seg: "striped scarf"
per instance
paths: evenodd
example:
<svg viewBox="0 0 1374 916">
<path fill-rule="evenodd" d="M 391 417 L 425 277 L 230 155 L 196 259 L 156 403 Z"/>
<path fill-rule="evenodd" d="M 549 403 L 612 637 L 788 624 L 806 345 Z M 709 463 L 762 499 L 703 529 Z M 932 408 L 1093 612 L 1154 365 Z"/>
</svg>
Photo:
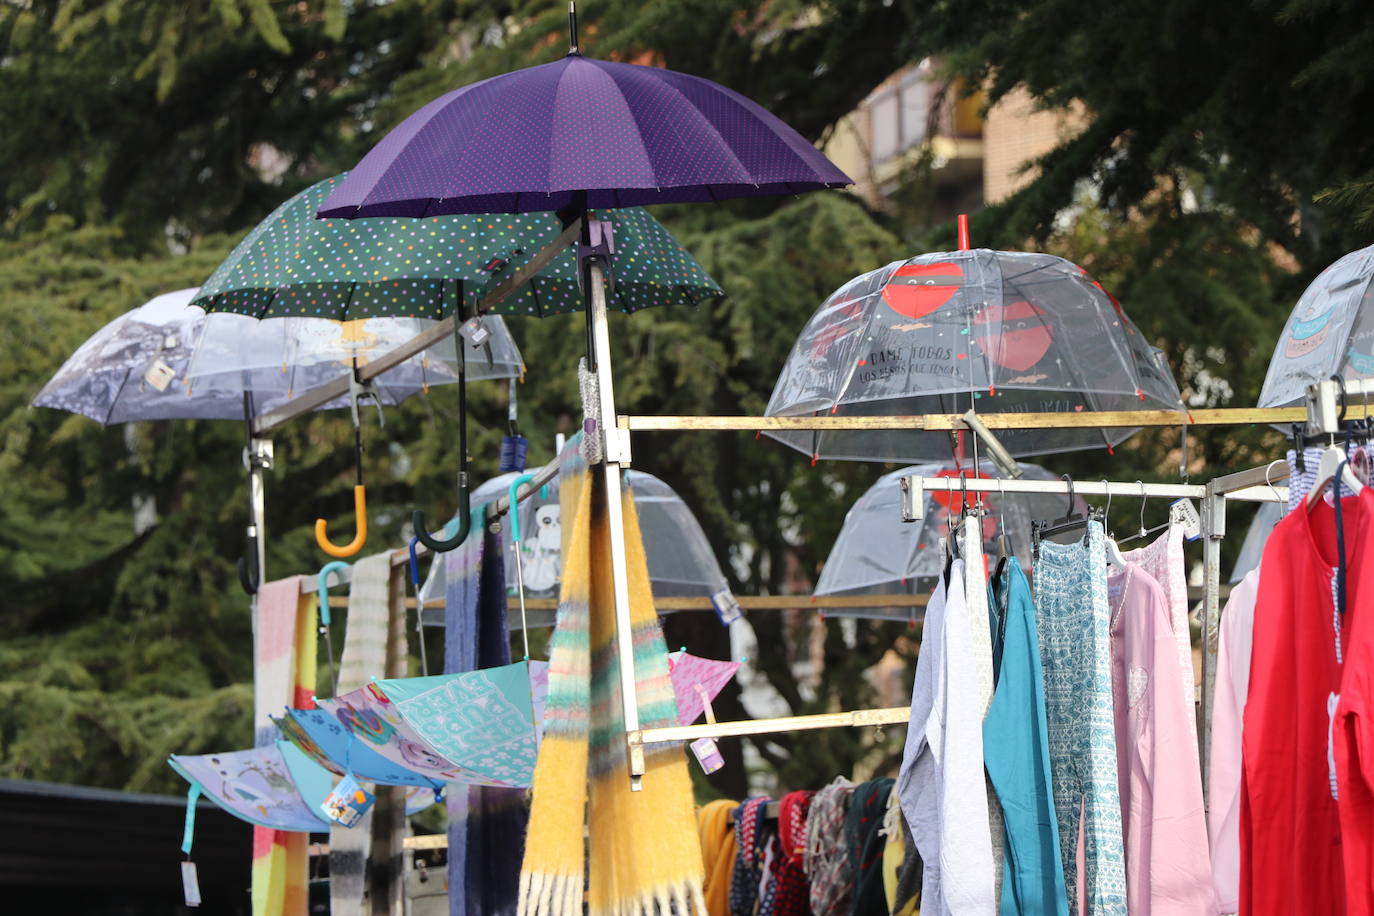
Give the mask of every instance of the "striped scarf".
<svg viewBox="0 0 1374 916">
<path fill-rule="evenodd" d="M 263 585 L 255 598 L 254 612 L 255 747 L 271 744 L 281 736 L 269 717 L 279 715 L 284 706 L 312 708 L 316 676 L 316 654 L 315 597 L 301 594 L 302 577 L 296 576 Z M 254 826 L 251 901 L 254 916 L 305 916 L 307 905 L 308 860 L 308 834 Z"/>
<path fill-rule="evenodd" d="M 388 665 L 389 633 L 391 628 L 389 591 L 391 571 L 390 552 L 384 552 L 362 559 L 353 565 L 343 648 L 339 665 L 338 692 L 343 693 L 365 686 L 374 677 L 384 677 L 398 669 Z M 374 806 L 353 827 L 331 826 L 330 831 L 330 909 L 332 916 L 359 916 L 370 911 L 368 904 L 368 864 L 373 845 L 374 815 L 378 809 Z M 378 823 L 378 830 L 386 829 L 386 825 Z M 406 645 L 402 631 L 401 647 Z M 392 848 L 400 849 L 397 841 Z"/>
<path fill-rule="evenodd" d="M 560 485 L 563 572 L 555 633 L 552 637 L 544 737 L 533 777 L 531 814 L 520 881 L 520 913 L 543 916 L 581 916 L 585 873 L 590 878 L 586 897 L 589 916 L 646 916 L 705 912 L 702 891 L 703 866 L 694 817 L 690 779 L 681 745 L 646 746 L 642 791 L 631 792 L 620 695 L 604 473 L 600 467 L 591 474 L 578 453 L 576 438 L 563 453 Z M 621 493 L 637 681 L 637 698 L 643 727 L 676 725 L 677 707 L 668 670 L 667 653 L 654 607 L 639 524 L 631 494 Z M 583 844 L 584 808 L 590 840 L 589 857 Z"/>
</svg>

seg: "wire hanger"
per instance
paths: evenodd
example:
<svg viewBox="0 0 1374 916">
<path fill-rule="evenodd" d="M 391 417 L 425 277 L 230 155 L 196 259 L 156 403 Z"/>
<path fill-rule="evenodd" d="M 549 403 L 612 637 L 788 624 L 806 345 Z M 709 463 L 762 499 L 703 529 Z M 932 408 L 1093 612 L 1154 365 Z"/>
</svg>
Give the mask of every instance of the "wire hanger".
<svg viewBox="0 0 1374 916">
<path fill-rule="evenodd" d="M 1126 561 L 1114 536 L 1108 531 L 1105 542 L 1108 564 L 1121 568 L 1126 566 Z M 1107 498 L 1106 507 L 1103 512 L 1104 524 L 1110 524 L 1110 509 L 1112 494 L 1108 481 L 1104 479 L 1103 483 Z"/>
</svg>

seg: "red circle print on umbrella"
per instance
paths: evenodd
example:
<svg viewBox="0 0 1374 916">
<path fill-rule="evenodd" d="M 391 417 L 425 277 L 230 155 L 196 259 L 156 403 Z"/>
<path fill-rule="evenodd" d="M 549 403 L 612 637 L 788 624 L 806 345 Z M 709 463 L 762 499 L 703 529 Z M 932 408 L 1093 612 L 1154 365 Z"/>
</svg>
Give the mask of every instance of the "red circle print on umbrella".
<svg viewBox="0 0 1374 916">
<path fill-rule="evenodd" d="M 892 309 L 907 318 L 920 319 L 943 307 L 963 285 L 964 274 L 960 265 L 950 262 L 938 262 L 927 264 L 905 264 L 897 269 L 882 290 L 883 301 Z"/>
<path fill-rule="evenodd" d="M 974 339 L 978 347 L 993 364 L 1011 371 L 1022 372 L 1034 366 L 1045 356 L 1053 342 L 1053 330 L 1045 320 L 1044 312 L 1029 302 L 1023 300 L 1002 304 L 992 304 L 980 309 L 973 319 Z"/>
</svg>

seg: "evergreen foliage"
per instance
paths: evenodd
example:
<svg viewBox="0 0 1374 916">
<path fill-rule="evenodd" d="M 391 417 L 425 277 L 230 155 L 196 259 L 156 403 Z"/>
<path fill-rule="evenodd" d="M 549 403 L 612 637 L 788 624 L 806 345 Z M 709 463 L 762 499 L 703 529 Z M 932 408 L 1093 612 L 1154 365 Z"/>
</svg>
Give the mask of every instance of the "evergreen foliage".
<svg viewBox="0 0 1374 916">
<path fill-rule="evenodd" d="M 165 756 L 244 746 L 251 736 L 251 640 L 246 601 L 233 575 L 245 518 L 239 423 L 142 423 L 110 428 L 26 404 L 69 353 L 105 322 L 157 293 L 200 283 L 247 229 L 293 191 L 350 165 L 402 117 L 448 89 L 564 53 L 566 4 L 552 0 L 216 1 L 29 0 L 0 9 L 0 387 L 0 602 L 8 628 L 0 640 L 0 775 L 152 790 L 175 788 Z M 1253 404 L 1274 338 L 1299 290 L 1324 263 L 1370 239 L 1370 137 L 1371 11 L 1356 0 L 1267 0 L 1239 5 L 1133 0 L 1090 7 L 1078 0 L 841 0 L 764 2 L 655 0 L 638 4 L 582 3 L 583 51 L 706 75 L 751 96 L 815 139 L 894 70 L 929 55 L 994 98 L 1019 85 L 1045 105 L 1082 105 L 1086 128 L 1040 162 L 1039 178 L 1009 201 L 976 216 L 976 244 L 1046 248 L 1085 264 L 1166 352 L 1194 405 Z M 640 414 L 760 414 L 795 335 L 818 304 L 845 279 L 900 256 L 952 247 L 953 233 L 915 205 L 876 215 L 843 193 L 665 209 L 658 214 L 731 294 L 726 303 L 695 311 L 611 316 L 620 410 Z M 698 514 L 739 595 L 807 591 L 851 503 L 886 467 L 808 461 L 775 443 L 740 434 L 637 435 L 634 464 L 667 480 Z M 902 624 L 844 624 L 804 611 L 754 613 L 759 670 L 783 707 L 797 714 L 872 704 L 868 667 L 890 649 L 909 661 L 916 645 Z M 370 550 L 401 545 L 413 506 L 435 517 L 454 510 L 456 391 L 439 388 L 388 411 L 385 430 L 367 420 Z M 337 413 L 298 420 L 276 437 L 276 465 L 268 478 L 269 578 L 319 568 L 313 518 L 351 525 L 352 448 L 348 418 Z M 552 458 L 553 435 L 579 426 L 575 366 L 584 349 L 581 316 L 509 322 L 531 367 L 519 397 L 533 465 Z M 815 786 L 858 762 L 877 767 L 900 752 L 900 729 L 880 740 L 842 730 L 762 738 L 753 742 L 785 786 Z M 1172 479 L 1181 456 L 1177 430 L 1142 432 L 1114 455 L 1087 452 L 1046 462 L 1077 477 Z M 1254 430 L 1189 432 L 1193 473 L 1240 468 L 1271 456 L 1276 434 Z M 506 412 L 503 385 L 472 385 L 474 477 L 493 475 Z M 729 642 L 711 614 L 676 614 L 666 620 L 669 643 L 725 658 Z M 743 770 L 733 765 L 702 790 L 744 794 Z M 155 504 L 158 523 L 135 534 L 134 499 Z M 923 200 L 928 160 L 911 176 L 912 200 Z M 1133 530 L 1139 506 L 1116 504 L 1112 515 Z M 722 718 L 743 715 L 735 691 L 717 704 Z M 797 663 L 815 661 L 821 674 L 801 679 Z"/>
</svg>

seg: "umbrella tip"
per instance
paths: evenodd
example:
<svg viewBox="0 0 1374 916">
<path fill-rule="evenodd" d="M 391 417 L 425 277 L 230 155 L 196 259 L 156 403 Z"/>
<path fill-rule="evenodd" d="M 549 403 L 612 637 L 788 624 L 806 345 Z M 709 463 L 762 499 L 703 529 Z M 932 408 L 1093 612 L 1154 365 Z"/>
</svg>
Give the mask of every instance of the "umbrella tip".
<svg viewBox="0 0 1374 916">
<path fill-rule="evenodd" d="M 970 249 L 969 220 L 967 214 L 961 213 L 957 217 L 958 245 L 958 250 L 965 251 Z"/>
<path fill-rule="evenodd" d="M 569 38 L 570 45 L 568 55 L 580 55 L 578 40 L 578 33 L 577 18 L 575 0 L 569 0 L 568 9 L 568 16 Z"/>
</svg>

